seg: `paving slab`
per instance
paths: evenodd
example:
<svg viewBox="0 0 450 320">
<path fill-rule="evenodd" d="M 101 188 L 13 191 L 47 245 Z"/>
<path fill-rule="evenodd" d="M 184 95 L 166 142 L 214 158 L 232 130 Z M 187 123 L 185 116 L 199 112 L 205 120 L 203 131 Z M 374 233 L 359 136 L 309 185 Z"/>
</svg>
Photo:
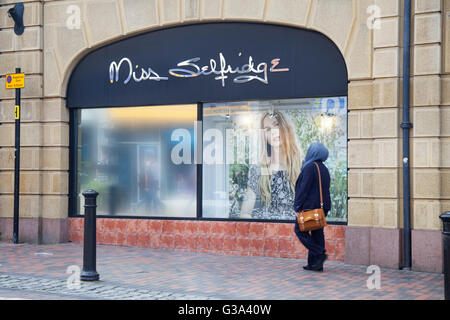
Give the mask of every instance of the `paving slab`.
<svg viewBox="0 0 450 320">
<path fill-rule="evenodd" d="M 379 289 L 373 279 L 374 273 L 369 273 L 366 266 L 351 265 L 332 261 L 325 262 L 324 272 L 319 273 L 302 270 L 305 260 L 299 259 L 223 255 L 119 246 L 97 245 L 97 270 L 100 275 L 100 281 L 92 282 L 80 282 L 80 289 L 68 288 L 68 280 L 73 285 L 76 275 L 67 270 L 82 270 L 83 245 L 76 243 L 68 243 L 49 245 L 41 245 L 0 243 L 0 290 L 6 289 L 13 290 L 16 294 L 22 290 L 25 298 L 30 296 L 30 292 L 41 293 L 44 300 L 47 294 L 58 295 L 66 299 L 135 299 L 154 300 L 158 299 L 195 300 L 340 300 L 442 300 L 444 296 L 444 274 L 418 272 L 380 268 Z"/>
</svg>

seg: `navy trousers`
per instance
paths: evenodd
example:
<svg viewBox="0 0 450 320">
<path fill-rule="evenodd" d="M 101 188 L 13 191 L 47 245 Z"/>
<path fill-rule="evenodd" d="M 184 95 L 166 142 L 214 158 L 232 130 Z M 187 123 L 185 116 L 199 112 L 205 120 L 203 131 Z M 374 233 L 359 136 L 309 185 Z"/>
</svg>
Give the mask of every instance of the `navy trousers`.
<svg viewBox="0 0 450 320">
<path fill-rule="evenodd" d="M 299 226 L 297 220 L 295 222 L 295 232 L 300 241 L 308 250 L 308 264 L 313 264 L 316 256 L 325 253 L 325 241 L 324 232 L 323 228 L 315 230 L 308 232 L 304 232 L 300 231 Z"/>
</svg>

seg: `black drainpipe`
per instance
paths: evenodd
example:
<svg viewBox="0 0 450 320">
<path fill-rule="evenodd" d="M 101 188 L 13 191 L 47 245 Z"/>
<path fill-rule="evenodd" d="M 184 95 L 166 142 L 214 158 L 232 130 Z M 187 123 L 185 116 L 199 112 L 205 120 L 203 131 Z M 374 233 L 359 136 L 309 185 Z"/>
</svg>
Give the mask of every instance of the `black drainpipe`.
<svg viewBox="0 0 450 320">
<path fill-rule="evenodd" d="M 412 127 L 409 116 L 410 94 L 410 41 L 411 19 L 411 0 L 404 0 L 404 36 L 403 59 L 403 105 L 402 109 L 403 113 L 401 127 L 403 130 L 403 207 L 404 226 L 403 233 L 403 269 L 411 269 L 411 251 L 410 198 L 410 171 L 409 167 L 410 153 L 410 143 L 409 134 Z"/>
</svg>

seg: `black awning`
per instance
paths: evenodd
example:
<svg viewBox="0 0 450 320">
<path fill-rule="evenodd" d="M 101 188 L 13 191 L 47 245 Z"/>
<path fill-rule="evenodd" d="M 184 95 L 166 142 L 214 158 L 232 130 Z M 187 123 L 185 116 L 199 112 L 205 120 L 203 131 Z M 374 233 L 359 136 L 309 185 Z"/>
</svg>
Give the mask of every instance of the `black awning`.
<svg viewBox="0 0 450 320">
<path fill-rule="evenodd" d="M 329 38 L 318 32 L 303 29 L 269 24 L 251 23 L 222 22 L 185 25 L 150 32 L 127 38 L 100 48 L 86 55 L 75 68 L 70 78 L 67 93 L 67 107 L 74 108 L 113 107 L 231 101 L 299 98 L 336 96 L 346 96 L 348 81 L 347 71 L 344 59 L 338 48 Z"/>
</svg>

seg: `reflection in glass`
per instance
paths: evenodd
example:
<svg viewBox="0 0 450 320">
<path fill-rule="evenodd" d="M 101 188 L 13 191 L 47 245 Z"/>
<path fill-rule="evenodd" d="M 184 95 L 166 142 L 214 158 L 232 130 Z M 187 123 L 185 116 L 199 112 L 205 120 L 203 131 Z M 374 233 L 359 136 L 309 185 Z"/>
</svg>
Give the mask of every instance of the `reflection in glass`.
<svg viewBox="0 0 450 320">
<path fill-rule="evenodd" d="M 320 141 L 329 149 L 330 154 L 326 164 L 330 171 L 331 185 L 332 209 L 328 216 L 328 221 L 347 221 L 347 106 L 345 97 L 332 98 L 242 102 L 204 105 L 203 112 L 203 217 L 225 218 L 291 220 L 295 219 L 295 213 L 292 208 L 293 204 L 295 185 L 307 149 L 312 142 Z"/>
<path fill-rule="evenodd" d="M 97 214 L 102 215 L 112 215 L 196 217 L 196 167 L 192 160 L 174 164 L 171 158 L 172 149 L 182 141 L 173 138 L 172 133 L 177 129 L 188 133 L 182 142 L 192 149 L 194 145 L 194 122 L 197 118 L 197 105 L 180 105 L 174 106 L 123 108 L 82 109 L 79 129 L 78 184 L 78 198 L 80 211 L 83 215 L 82 191 L 92 188 L 99 192 Z"/>
</svg>

